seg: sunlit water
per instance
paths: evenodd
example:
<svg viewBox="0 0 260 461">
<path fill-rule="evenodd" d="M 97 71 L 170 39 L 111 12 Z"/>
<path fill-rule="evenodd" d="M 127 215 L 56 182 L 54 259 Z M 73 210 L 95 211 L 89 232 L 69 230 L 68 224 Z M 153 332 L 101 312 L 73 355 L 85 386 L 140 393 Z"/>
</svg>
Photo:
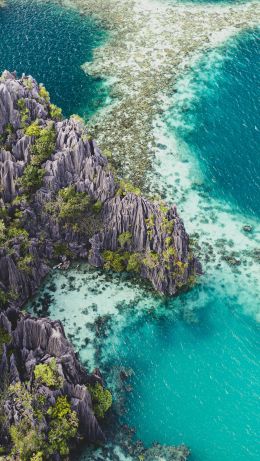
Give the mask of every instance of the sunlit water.
<svg viewBox="0 0 260 461">
<path fill-rule="evenodd" d="M 106 87 L 101 80 L 87 76 L 81 68 L 82 64 L 92 60 L 93 50 L 105 40 L 106 35 L 93 20 L 81 17 L 77 11 L 65 9 L 48 2 L 33 0 L 6 0 L 5 8 L 0 8 L 0 72 L 6 69 L 10 71 L 16 70 L 19 76 L 23 73 L 29 74 L 44 84 L 50 93 L 52 101 L 62 108 L 65 116 L 76 113 L 87 118 L 105 103 L 107 95 Z"/>
<path fill-rule="evenodd" d="M 260 31 L 242 33 L 236 40 L 232 40 L 221 52 L 207 52 L 192 71 L 178 82 L 174 104 L 168 115 L 169 129 L 186 143 L 193 152 L 198 161 L 208 187 L 212 195 L 232 204 L 233 208 L 237 208 L 245 214 L 260 218 L 260 157 L 259 153 L 260 137 L 259 112 L 260 90 L 259 82 L 260 66 Z"/>
<path fill-rule="evenodd" d="M 259 375 L 256 313 L 258 305 L 254 287 L 250 290 L 244 285 L 235 286 L 232 269 L 212 266 L 196 288 L 176 299 L 166 302 L 145 289 L 133 284 L 126 278 L 109 275 L 84 266 L 75 266 L 66 273 L 55 272 L 46 282 L 34 303 L 30 306 L 37 315 L 48 315 L 61 319 L 70 338 L 77 348 L 84 363 L 90 368 L 99 365 L 106 373 L 111 365 L 132 368 L 134 373 L 130 380 L 133 390 L 128 395 L 125 414 L 121 420 L 136 427 L 136 434 L 147 445 L 156 440 L 161 443 L 174 444 L 184 442 L 192 449 L 192 461 L 256 461 L 260 455 L 257 440 L 259 429 Z M 178 104 L 167 113 L 167 140 L 177 139 L 179 147 L 183 147 L 184 166 L 189 162 L 197 165 L 196 179 L 204 209 L 200 224 L 205 219 L 207 200 L 212 199 L 211 208 L 216 203 L 219 208 L 214 210 L 218 218 L 223 203 L 228 205 L 227 215 L 241 219 L 241 225 L 256 221 L 259 211 L 259 165 L 256 154 L 258 132 L 256 114 L 259 95 L 257 88 L 257 52 L 258 42 L 255 33 L 244 37 L 228 52 L 228 60 L 202 61 L 178 86 Z M 31 74 L 47 86 L 55 103 L 61 106 L 66 115 L 76 112 L 88 116 L 105 101 L 106 93 L 102 83 L 86 76 L 79 66 L 92 57 L 93 48 L 105 38 L 92 21 L 49 3 L 11 1 L 0 13 L 0 70 L 7 68 Z M 193 215 L 193 205 L 181 200 L 183 180 L 181 166 L 177 176 L 174 157 L 161 157 L 161 182 L 165 184 L 170 198 L 176 194 L 188 228 L 193 226 L 203 233 L 205 229 L 199 226 Z M 251 235 L 241 232 L 241 242 L 257 246 L 257 236 L 254 228 Z M 250 261 L 237 269 L 238 281 L 245 270 L 250 278 Z M 226 224 L 216 219 L 214 228 L 220 237 Z M 186 87 L 181 98 L 181 84 Z M 228 283 L 222 281 L 226 272 Z M 232 239 L 240 234 L 233 232 Z M 186 98 L 188 88 L 191 97 Z"/>
</svg>

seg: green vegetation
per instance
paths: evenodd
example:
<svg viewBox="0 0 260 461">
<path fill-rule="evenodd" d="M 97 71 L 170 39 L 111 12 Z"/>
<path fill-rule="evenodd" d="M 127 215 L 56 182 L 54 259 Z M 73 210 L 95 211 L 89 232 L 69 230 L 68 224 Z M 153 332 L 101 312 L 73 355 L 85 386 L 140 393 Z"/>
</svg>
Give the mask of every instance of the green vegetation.
<svg viewBox="0 0 260 461">
<path fill-rule="evenodd" d="M 9 301 L 17 299 L 17 294 L 15 291 L 11 290 L 10 290 L 7 292 L 6 292 L 1 289 L 0 290 L 0 308 L 5 308 Z"/>
<path fill-rule="evenodd" d="M 70 116 L 70 119 L 75 120 L 75 121 L 80 123 L 85 124 L 85 123 L 84 119 L 77 114 L 74 114 Z"/>
<path fill-rule="evenodd" d="M 132 233 L 128 231 L 126 231 L 119 235 L 118 239 L 119 245 L 120 243 L 121 248 L 124 248 L 127 243 L 131 241 L 132 237 Z"/>
<path fill-rule="evenodd" d="M 145 220 L 147 230 L 147 234 L 149 237 L 150 238 L 152 237 L 155 223 L 155 216 L 156 215 L 152 214 L 147 218 Z"/>
<path fill-rule="evenodd" d="M 54 406 L 48 406 L 46 398 L 42 395 L 37 393 L 37 388 L 33 387 L 30 391 L 25 384 L 18 383 L 9 387 L 8 392 L 9 399 L 18 404 L 21 409 L 22 418 L 20 422 L 11 426 L 9 431 L 12 444 L 12 456 L 16 459 L 23 461 L 43 461 L 52 459 L 53 455 L 58 454 L 63 457 L 69 456 L 69 441 L 77 435 L 79 423 L 76 412 L 72 410 L 71 405 L 66 396 L 58 396 Z M 42 421 L 47 420 L 49 429 L 47 433 L 43 430 Z M 48 379 L 50 377 L 47 371 Z M 43 375 L 46 376 L 44 371 Z"/>
<path fill-rule="evenodd" d="M 39 137 L 41 135 L 42 127 L 40 127 L 39 123 L 37 120 L 33 122 L 26 128 L 25 133 L 28 136 L 32 136 Z"/>
<path fill-rule="evenodd" d="M 167 217 L 163 217 L 163 218 L 161 226 L 163 232 L 170 234 L 172 234 L 172 233 L 174 229 L 174 220 L 168 220 Z"/>
<path fill-rule="evenodd" d="M 112 270 L 116 272 L 121 272 L 125 271 L 132 272 L 139 272 L 141 268 L 142 262 L 142 255 L 139 253 L 132 253 L 125 251 L 120 250 L 118 251 L 105 250 L 102 254 L 104 261 L 104 269 L 108 270 Z"/>
<path fill-rule="evenodd" d="M 152 251 L 148 251 L 150 252 L 147 252 L 143 261 L 143 264 L 150 269 L 153 269 L 159 265 L 159 256 L 156 252 Z"/>
<path fill-rule="evenodd" d="M 0 219 L 0 242 L 2 242 L 5 238 L 6 227 L 3 219 Z"/>
<path fill-rule="evenodd" d="M 102 255 L 104 259 L 104 268 L 108 270 L 112 270 L 116 272 L 122 272 L 126 269 L 129 257 L 129 253 L 127 252 L 122 252 L 122 253 L 118 251 L 104 250 L 106 251 L 103 251 Z"/>
<path fill-rule="evenodd" d="M 63 384 L 63 381 L 58 371 L 56 359 L 52 357 L 49 363 L 36 365 L 36 366 L 34 370 L 34 375 L 36 380 L 39 384 L 43 384 L 49 386 L 47 387 L 61 388 Z"/>
<path fill-rule="evenodd" d="M 27 108 L 25 99 L 22 99 L 22 98 L 18 100 L 17 103 L 20 114 L 21 120 L 21 127 L 24 128 L 25 128 L 27 123 L 29 119 L 29 109 Z"/>
<path fill-rule="evenodd" d="M 47 160 L 55 150 L 56 138 L 56 134 L 53 122 L 44 128 L 40 126 L 37 120 L 29 124 L 31 125 L 26 128 L 25 133 L 26 135 L 35 137 L 35 141 L 31 148 L 31 163 L 26 166 L 22 176 L 19 180 L 20 184 L 27 195 L 34 193 L 37 189 L 41 187 L 42 181 L 45 174 L 44 168 L 41 168 L 41 164 Z"/>
<path fill-rule="evenodd" d="M 129 257 L 128 262 L 126 269 L 127 271 L 132 272 L 140 272 L 141 267 L 142 263 L 142 258 L 140 253 L 131 253 Z"/>
<path fill-rule="evenodd" d="M 100 213 L 101 210 L 103 206 L 102 202 L 99 200 L 97 200 L 92 206 L 92 211 L 97 214 Z"/>
<path fill-rule="evenodd" d="M 141 192 L 139 188 L 135 187 L 132 183 L 121 180 L 120 183 L 119 188 L 117 192 L 117 195 L 124 197 L 128 193 L 132 193 L 138 196 L 141 195 Z"/>
<path fill-rule="evenodd" d="M 3 348 L 4 344 L 9 344 L 11 340 L 11 337 L 9 333 L 2 327 L 0 327 L 0 362 L 1 360 L 2 355 L 3 351 Z M 0 295 L 1 297 L 1 292 Z"/>
<path fill-rule="evenodd" d="M 18 264 L 17 265 L 18 269 L 26 273 L 31 273 L 31 265 L 33 261 L 33 259 L 32 255 L 28 254 L 18 260 Z"/>
<path fill-rule="evenodd" d="M 62 109 L 57 106 L 54 104 L 50 104 L 50 117 L 54 120 L 61 120 L 62 118 Z"/>
<path fill-rule="evenodd" d="M 19 456 L 20 461 L 31 461 L 33 455 L 34 457 L 34 453 L 38 453 L 43 443 L 42 435 L 38 433 L 36 428 L 33 427 L 31 422 L 28 418 L 23 418 L 21 422 L 16 425 L 11 426 L 9 431 L 11 439 L 12 445 L 12 454 L 14 457 Z"/>
<path fill-rule="evenodd" d="M 169 262 L 172 258 L 173 260 L 176 254 L 176 251 L 174 247 L 170 246 L 172 247 L 168 247 L 165 251 L 164 249 L 163 256 L 164 261 Z"/>
<path fill-rule="evenodd" d="M 108 411 L 112 404 L 112 396 L 111 392 L 107 389 L 104 388 L 100 383 L 96 383 L 94 386 L 88 385 L 87 387 L 91 396 L 94 412 L 97 418 L 104 418 L 105 415 L 107 411 Z"/>
<path fill-rule="evenodd" d="M 9 300 L 8 294 L 1 289 L 0 290 L 0 308 L 4 308 L 8 302 Z"/>
<path fill-rule="evenodd" d="M 46 204 L 45 207 L 45 211 L 50 214 L 63 223 L 67 227 L 68 227 L 74 232 L 82 232 L 85 234 L 93 235 L 93 233 L 97 231 L 97 226 L 98 216 L 103 206 L 101 200 L 94 201 L 86 192 L 78 192 L 75 186 L 68 186 L 68 187 L 61 189 L 58 193 L 55 200 Z M 56 253 L 63 249 L 60 244 L 57 248 Z"/>
<path fill-rule="evenodd" d="M 69 454 L 69 440 L 76 436 L 79 424 L 78 418 L 76 412 L 71 409 L 71 405 L 68 401 L 66 396 L 59 396 L 54 406 L 50 407 L 47 412 L 50 417 L 50 429 L 48 435 L 48 441 L 49 445 L 48 449 L 48 453 L 52 455 L 58 452 L 61 456 L 65 456 Z"/>
<path fill-rule="evenodd" d="M 39 89 L 39 93 L 40 97 L 44 99 L 46 103 L 49 103 L 50 101 L 50 97 L 49 93 L 44 86 L 45 85 L 40 84 Z"/>
<path fill-rule="evenodd" d="M 176 263 L 177 269 L 178 267 L 178 272 L 182 275 L 184 274 L 185 270 L 188 266 L 188 263 L 185 263 L 179 260 Z"/>
<path fill-rule="evenodd" d="M 6 149 L 4 150 L 10 150 L 11 146 L 8 141 L 9 137 L 14 133 L 14 129 L 12 125 L 12 124 L 9 123 L 5 125 L 3 129 L 3 133 L 0 136 L 0 146 L 4 148 Z"/>
<path fill-rule="evenodd" d="M 36 192 L 36 190 L 40 188 L 42 183 L 43 178 L 45 175 L 45 170 L 34 165 L 30 164 L 25 167 L 25 168 L 22 176 L 19 181 L 24 191 L 29 195 L 32 193 Z"/>
<path fill-rule="evenodd" d="M 63 256 L 67 256 L 65 257 L 70 258 L 74 255 L 73 254 L 66 243 L 60 242 L 61 243 L 56 243 L 54 246 L 54 256 L 58 258 L 58 257 Z"/>
<path fill-rule="evenodd" d="M 32 155 L 32 159 L 31 161 L 33 165 L 39 166 L 49 158 L 55 150 L 56 142 L 56 132 L 53 123 L 50 123 L 47 127 L 38 129 L 36 126 L 35 122 L 26 130 L 30 132 L 29 128 L 35 132 L 37 132 L 36 138 L 35 142 L 31 149 Z"/>
<path fill-rule="evenodd" d="M 65 219 L 74 219 L 79 217 L 85 212 L 87 208 L 90 203 L 90 198 L 86 193 L 82 192 L 77 192 L 74 186 L 69 186 L 59 191 L 58 196 L 58 205 L 59 207 L 58 218 L 62 220 Z"/>
</svg>

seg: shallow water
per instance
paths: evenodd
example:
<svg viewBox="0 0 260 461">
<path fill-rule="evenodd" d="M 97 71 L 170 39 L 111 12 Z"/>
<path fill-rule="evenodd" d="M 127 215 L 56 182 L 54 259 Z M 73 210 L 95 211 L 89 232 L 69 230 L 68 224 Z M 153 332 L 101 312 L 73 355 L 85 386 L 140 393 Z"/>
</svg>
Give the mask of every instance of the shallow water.
<svg viewBox="0 0 260 461">
<path fill-rule="evenodd" d="M 192 461 L 256 461 L 260 455 L 257 439 L 259 431 L 259 349 L 256 318 L 258 301 L 255 295 L 256 287 L 252 281 L 252 289 L 241 281 L 251 276 L 252 268 L 251 260 L 246 258 L 238 269 L 211 265 L 198 286 L 188 293 L 166 303 L 161 299 L 130 283 L 128 278 L 109 275 L 83 265 L 78 268 L 74 267 L 65 273 L 56 272 L 44 285 L 33 307 L 35 312 L 61 319 L 69 336 L 78 350 L 84 362 L 90 369 L 97 365 L 105 370 L 112 365 L 130 367 L 134 372 L 131 382 L 134 391 L 128 394 L 127 413 L 122 420 L 136 427 L 137 434 L 147 445 L 154 441 L 171 444 L 184 442 L 192 448 Z M 221 238 L 227 224 L 227 232 L 233 242 L 252 248 L 257 244 L 255 230 L 246 236 L 241 230 L 242 225 L 248 223 L 249 215 L 255 220 L 258 211 L 254 206 L 257 202 L 250 199 L 258 193 L 255 148 L 257 131 L 252 128 L 256 100 L 255 81 L 256 69 L 254 60 L 256 43 L 254 33 L 243 37 L 229 49 L 227 59 L 217 54 L 205 71 L 205 60 L 195 65 L 190 74 L 178 82 L 177 106 L 167 114 L 168 141 L 178 138 L 178 147 L 189 145 L 189 153 L 185 148 L 186 163 L 196 164 L 203 185 L 199 186 L 199 217 L 194 217 L 196 190 L 189 182 L 191 196 L 195 203 L 180 200 L 182 181 L 181 169 L 175 173 L 175 156 L 161 157 L 161 183 L 166 185 L 169 198 L 175 197 L 173 185 L 176 180 L 176 197 L 185 211 L 183 215 L 188 229 L 196 230 L 215 245 L 214 234 Z M 213 213 L 214 231 L 206 233 L 203 219 Z M 239 227 L 232 231 L 230 223 L 239 221 Z M 225 218 L 218 219 L 226 204 Z M 245 141 L 245 131 L 248 136 L 251 142 Z M 206 255 L 207 245 L 201 251 Z M 190 100 L 187 105 L 187 88 Z M 237 143 L 237 133 L 242 136 Z M 43 303 L 47 310 L 41 312 Z M 246 123 L 249 132 L 243 130 Z M 254 184 L 248 184 L 249 177 Z"/>
<path fill-rule="evenodd" d="M 65 116 L 76 113 L 87 118 L 105 103 L 107 96 L 106 88 L 102 81 L 89 76 L 81 69 L 81 65 L 92 59 L 93 49 L 105 41 L 106 35 L 94 21 L 81 15 L 75 11 L 66 9 L 48 2 L 29 0 L 7 0 L 5 8 L 0 8 L 0 72 L 7 68 L 10 72 L 16 70 L 20 76 L 23 72 L 30 74 L 37 80 L 44 83 L 50 93 L 52 101 L 62 108 Z"/>
<path fill-rule="evenodd" d="M 258 436 L 260 428 L 259 417 L 259 378 L 256 371 L 258 367 L 259 340 L 257 328 L 254 322 L 238 313 L 236 305 L 228 298 L 212 296 L 205 290 L 205 301 L 201 306 L 203 310 L 198 324 L 192 325 L 179 321 L 173 324 L 168 318 L 154 322 L 140 322 L 122 333 L 122 344 L 118 354 L 119 363 L 133 368 L 134 376 L 131 380 L 133 390 L 128 401 L 129 412 L 124 420 L 137 428 L 137 437 L 142 439 L 149 446 L 154 440 L 168 444 L 185 442 L 192 450 L 192 461 L 236 461 L 257 460 L 259 456 Z"/>
<path fill-rule="evenodd" d="M 260 137 L 259 114 L 260 88 L 259 84 L 260 64 L 259 58 L 260 46 L 260 36 L 259 31 L 242 33 L 239 38 L 223 48 L 217 57 L 215 52 L 207 53 L 203 58 L 186 77 L 182 79 L 177 86 L 177 93 L 178 103 L 174 105 L 168 116 L 169 127 L 173 130 L 175 136 L 182 138 L 187 144 L 199 161 L 201 170 L 207 182 L 207 186 L 216 197 L 232 204 L 246 214 L 260 217 L 260 158 L 259 154 Z"/>
</svg>

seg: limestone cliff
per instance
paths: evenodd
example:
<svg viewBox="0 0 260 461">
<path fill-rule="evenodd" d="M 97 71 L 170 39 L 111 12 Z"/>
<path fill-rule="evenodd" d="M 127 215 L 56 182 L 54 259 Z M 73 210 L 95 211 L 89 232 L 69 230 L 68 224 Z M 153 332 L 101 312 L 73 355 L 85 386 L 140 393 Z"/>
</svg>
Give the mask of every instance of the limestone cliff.
<svg viewBox="0 0 260 461">
<path fill-rule="evenodd" d="M 47 319 L 35 319 L 14 309 L 9 309 L 4 313 L 0 313 L 0 374 L 1 378 L 0 389 L 2 393 L 0 435 L 0 445 L 8 446 L 10 442 L 8 429 L 13 425 L 17 425 L 21 422 L 26 424 L 24 413 L 27 408 L 22 408 L 24 403 L 20 390 L 19 398 L 13 399 L 13 393 L 20 389 L 17 385 L 24 385 L 24 393 L 27 389 L 31 395 L 33 390 L 34 399 L 44 395 L 45 400 L 44 404 L 45 412 L 41 425 L 42 432 L 48 432 L 48 408 L 54 405 L 60 395 L 66 395 L 79 418 L 79 432 L 88 442 L 103 441 L 104 437 L 94 414 L 90 395 L 87 389 L 88 384 L 92 385 L 96 382 L 102 383 L 101 377 L 97 374 L 88 375 L 85 370 L 80 364 L 69 341 L 66 339 L 62 325 L 59 321 L 51 321 Z M 34 372 L 38 364 L 49 364 L 54 358 L 57 368 L 56 381 L 62 384 L 58 386 L 54 383 L 38 381 L 37 386 Z M 33 426 L 37 427 L 37 413 L 32 412 Z"/>
<path fill-rule="evenodd" d="M 18 80 L 15 74 L 4 72 L 0 80 L 0 157 L 1 211 L 0 286 L 2 297 L 14 306 L 22 305 L 34 292 L 49 269 L 49 260 L 58 256 L 87 259 L 94 266 L 115 270 L 126 270 L 138 272 L 143 278 L 149 280 L 156 290 L 167 295 L 173 295 L 181 288 L 193 281 L 194 277 L 201 269 L 189 248 L 189 238 L 175 207 L 169 208 L 158 199 L 152 200 L 145 198 L 132 185 L 116 179 L 108 160 L 101 152 L 83 124 L 76 116 L 64 121 L 57 107 L 50 103 L 48 94 L 43 86 L 39 86 L 33 78 L 24 76 Z"/>
</svg>

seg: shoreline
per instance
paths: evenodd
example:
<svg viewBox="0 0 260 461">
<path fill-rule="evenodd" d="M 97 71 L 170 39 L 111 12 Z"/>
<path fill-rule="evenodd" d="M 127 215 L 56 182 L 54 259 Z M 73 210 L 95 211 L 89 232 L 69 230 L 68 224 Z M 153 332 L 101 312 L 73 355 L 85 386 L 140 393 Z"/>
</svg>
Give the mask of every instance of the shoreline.
<svg viewBox="0 0 260 461">
<path fill-rule="evenodd" d="M 177 140 L 168 133 L 164 119 L 176 93 L 175 87 L 199 62 L 204 53 L 218 53 L 242 31 L 258 26 L 260 17 L 260 4 L 254 2 L 240 3 L 235 5 L 189 4 L 172 4 L 142 1 L 142 3 L 112 0 L 109 1 L 109 12 L 100 8 L 102 1 L 62 0 L 62 4 L 80 9 L 83 14 L 93 14 L 111 31 L 111 37 L 105 45 L 95 50 L 93 62 L 84 64 L 83 68 L 89 74 L 107 79 L 113 104 L 103 107 L 90 121 L 90 128 L 102 149 L 111 151 L 120 175 L 127 177 L 149 194 L 153 190 L 167 189 L 166 196 L 167 200 L 178 205 L 189 232 L 199 234 L 199 241 L 205 244 L 200 256 L 209 278 L 217 280 L 215 284 L 232 286 L 234 294 L 248 303 L 247 296 L 241 293 L 240 286 L 245 286 L 248 293 L 255 289 L 258 282 L 258 262 L 254 252 L 258 241 L 259 225 L 253 218 L 233 210 L 231 205 L 213 197 L 203 191 L 203 173 L 188 146 L 179 145 Z M 243 232 L 242 226 L 253 225 L 254 231 L 251 235 Z M 246 311 L 250 313 L 258 320 L 260 313 L 247 306 Z M 182 161 L 183 147 L 187 150 L 188 163 Z M 203 210 L 207 205 L 211 212 L 205 211 L 208 222 L 203 222 Z M 236 254 L 241 255 L 242 266 L 236 266 Z M 197 184 L 191 177 L 193 171 L 196 163 Z M 213 254 L 212 262 L 208 260 L 208 252 Z M 224 252 L 231 263 L 223 260 Z M 165 151 L 157 147 L 162 144 L 166 146 Z M 223 245 L 218 243 L 223 238 Z"/>
</svg>

